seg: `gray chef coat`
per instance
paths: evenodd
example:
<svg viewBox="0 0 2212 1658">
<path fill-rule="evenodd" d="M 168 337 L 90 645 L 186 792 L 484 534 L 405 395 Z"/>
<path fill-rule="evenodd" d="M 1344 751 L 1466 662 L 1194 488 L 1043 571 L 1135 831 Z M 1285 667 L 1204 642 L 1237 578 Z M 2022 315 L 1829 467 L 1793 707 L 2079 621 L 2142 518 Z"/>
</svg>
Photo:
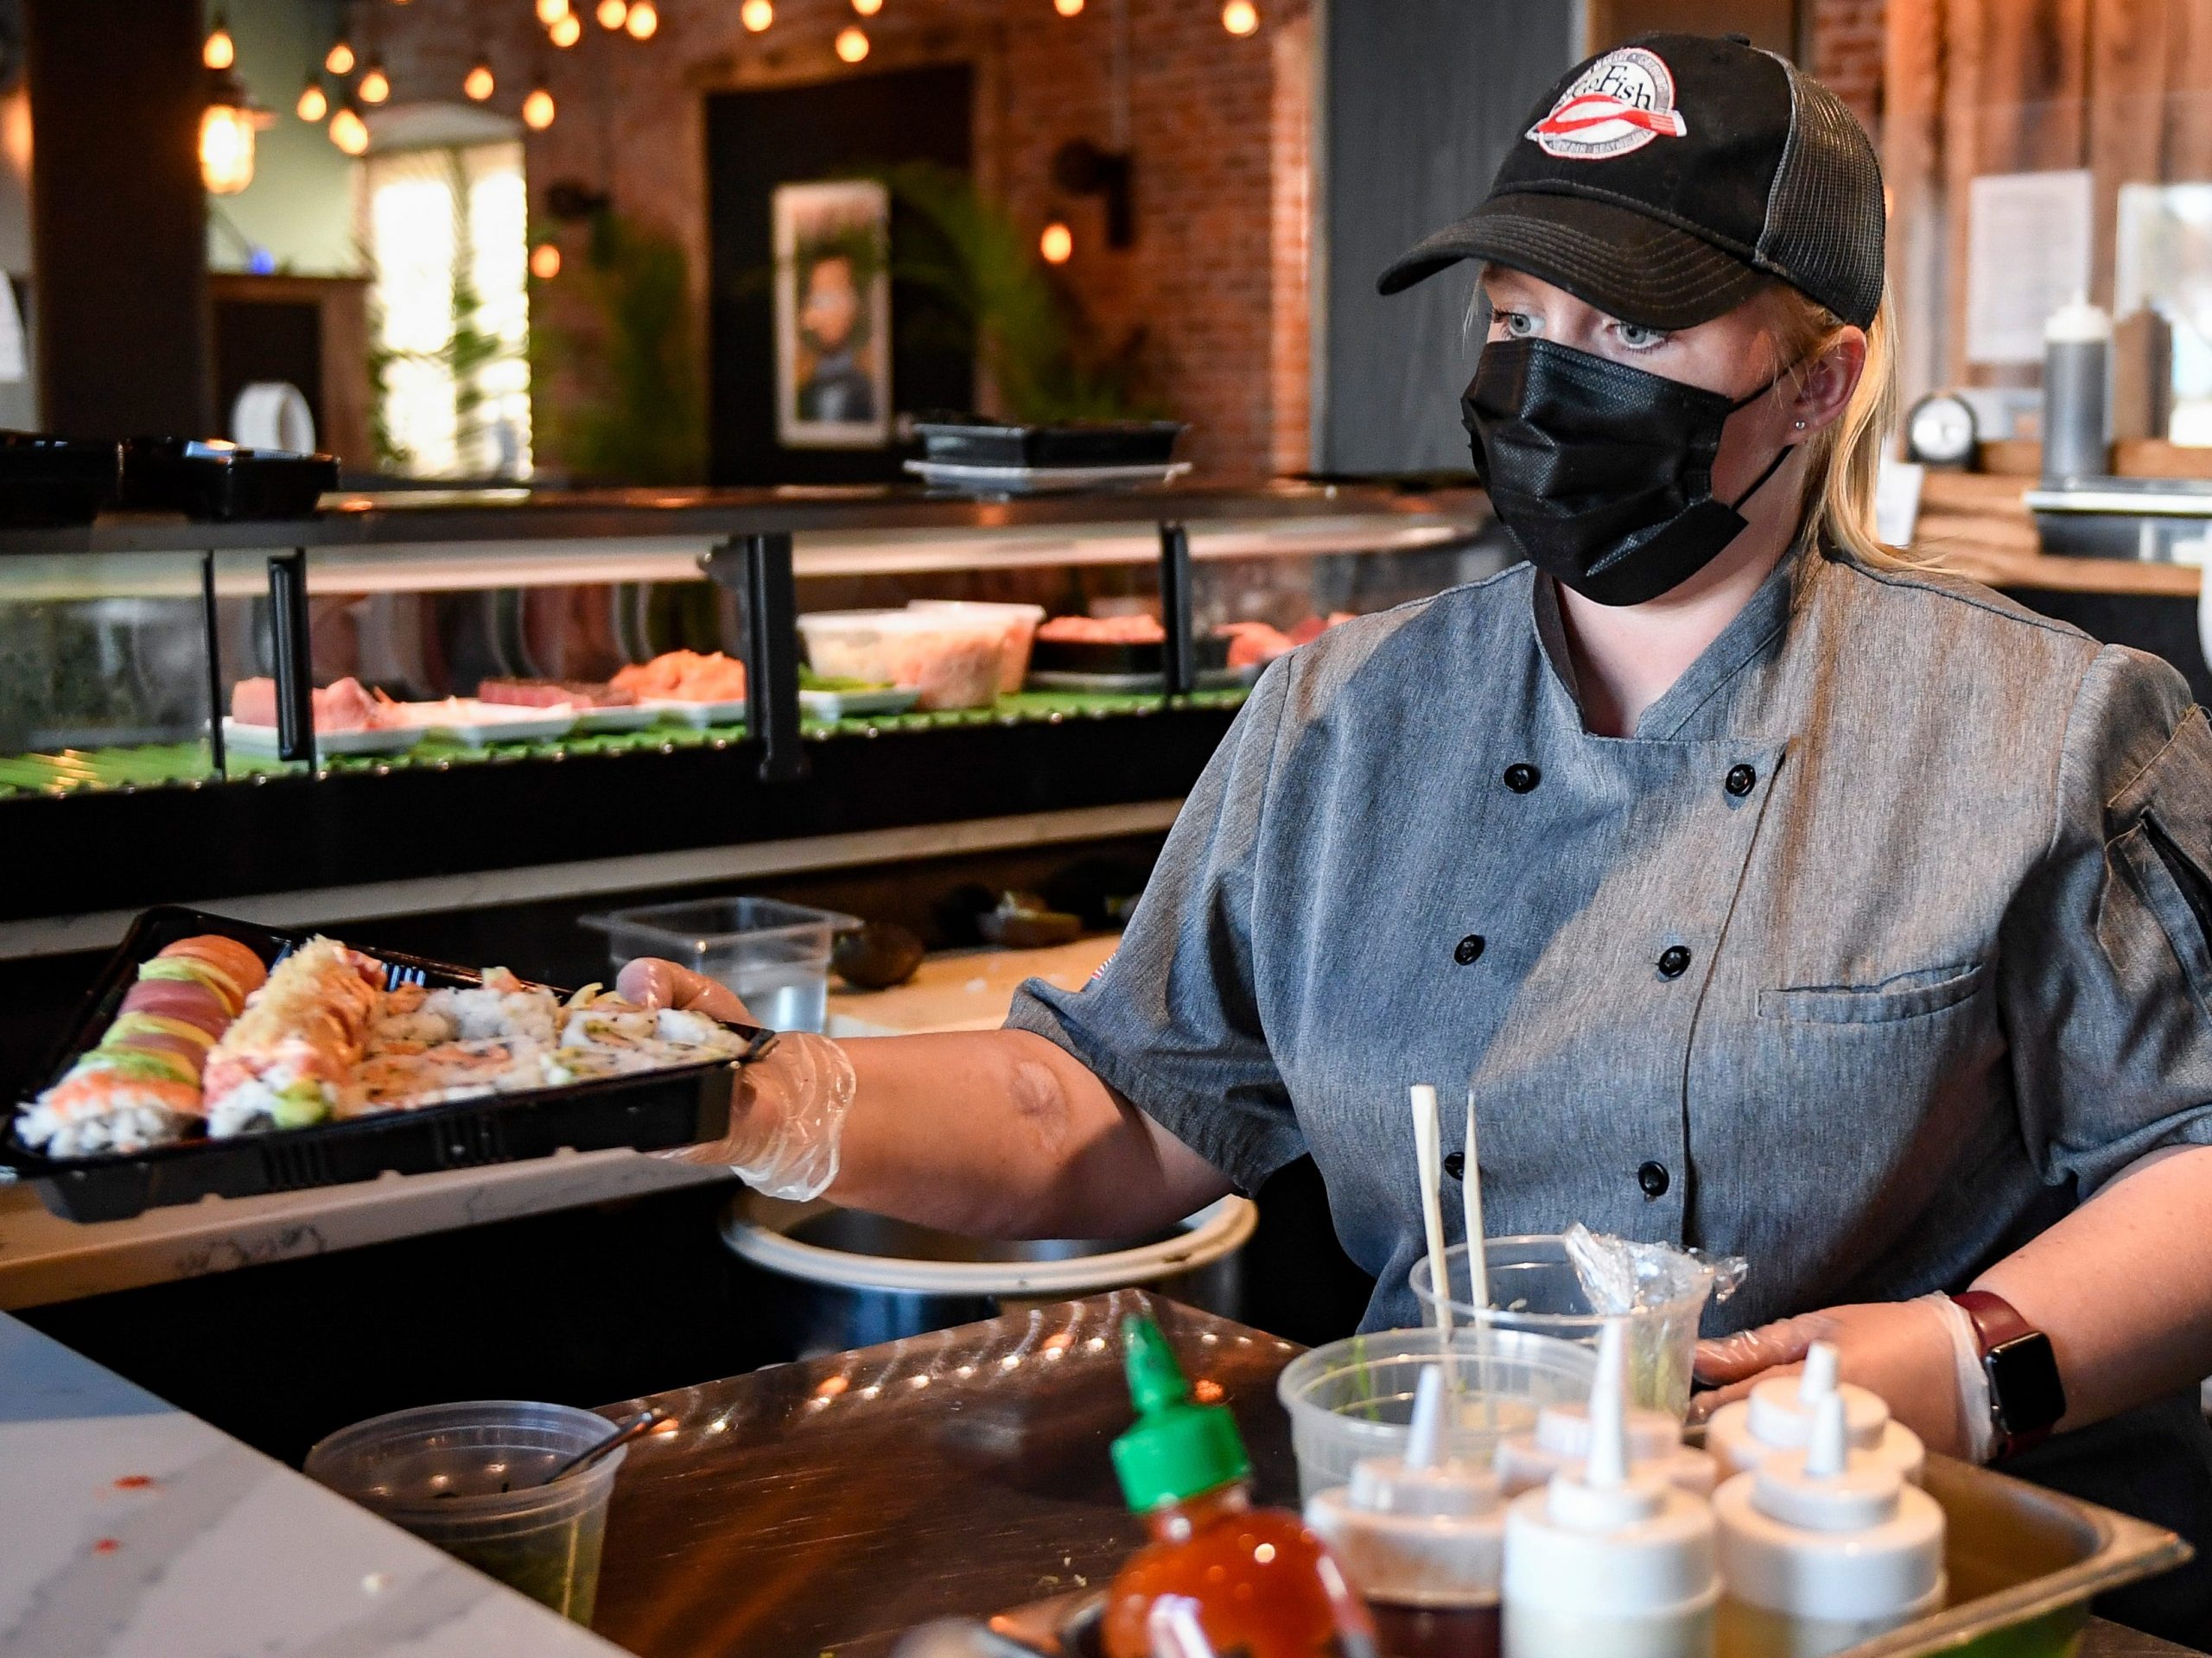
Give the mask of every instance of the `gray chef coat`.
<svg viewBox="0 0 2212 1658">
<path fill-rule="evenodd" d="M 1418 1322 L 1406 1274 L 1423 1248 L 1407 1085 L 1472 1083 L 1488 1231 L 1555 1233 L 1568 1223 L 1745 1256 L 1745 1289 L 1707 1317 L 1709 1334 L 1826 1305 L 1958 1288 L 2134 1159 L 2163 1146 L 2212 1142 L 2212 733 L 2170 665 L 2088 638 L 1958 578 L 1872 567 L 1834 551 L 1793 554 L 1626 739 L 1585 729 L 1550 585 L 1527 568 L 1342 626 L 1268 669 L 1186 804 L 1114 961 L 1083 991 L 1025 985 L 1008 1022 L 1054 1040 L 1245 1190 L 1310 1149 L 1347 1253 L 1378 1280 L 1369 1328 Z M 1458 1109 L 1446 1110 L 1446 1149 L 1461 1142 Z"/>
</svg>

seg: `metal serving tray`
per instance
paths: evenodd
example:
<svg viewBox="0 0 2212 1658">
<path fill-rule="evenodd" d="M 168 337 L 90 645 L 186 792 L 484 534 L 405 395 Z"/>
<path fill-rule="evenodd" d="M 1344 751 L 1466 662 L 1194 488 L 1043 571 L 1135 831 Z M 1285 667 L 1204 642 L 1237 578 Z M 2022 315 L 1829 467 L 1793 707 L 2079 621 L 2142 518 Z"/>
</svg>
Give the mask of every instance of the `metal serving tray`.
<svg viewBox="0 0 2212 1658">
<path fill-rule="evenodd" d="M 2193 1552 L 2177 1535 L 2139 1520 L 1944 1457 L 1929 1457 L 1923 1486 L 1946 1510 L 1949 1608 L 1837 1654 L 1835 1658 L 1915 1658 L 1940 1654 L 1959 1658 L 2070 1658 L 2090 1618 L 2090 1601 L 2097 1594 L 2184 1563 Z M 993 1617 L 988 1626 L 1007 1658 L 1097 1658 L 1105 1595 L 1091 1591 L 1032 1603 Z"/>
<path fill-rule="evenodd" d="M 772 1032 L 734 1025 L 753 1044 L 741 1058 L 505 1095 L 223 1140 L 187 1140 L 134 1153 L 53 1159 L 22 1144 L 16 1134 L 24 1102 L 11 1102 L 0 1140 L 0 1160 L 36 1187 L 44 1204 L 57 1216 L 82 1223 L 127 1218 L 155 1207 L 365 1181 L 390 1172 L 410 1174 L 542 1158 L 565 1148 L 656 1150 L 719 1139 L 727 1128 L 734 1071 L 772 1045 Z M 69 1033 L 32 1092 L 43 1091 L 106 1032 L 140 963 L 176 939 L 208 932 L 235 938 L 272 962 L 315 936 L 315 931 L 269 928 L 181 907 L 163 906 L 143 912 L 100 973 Z M 464 988 L 481 982 L 477 970 L 397 952 L 373 950 L 389 969 L 390 981 Z"/>
</svg>

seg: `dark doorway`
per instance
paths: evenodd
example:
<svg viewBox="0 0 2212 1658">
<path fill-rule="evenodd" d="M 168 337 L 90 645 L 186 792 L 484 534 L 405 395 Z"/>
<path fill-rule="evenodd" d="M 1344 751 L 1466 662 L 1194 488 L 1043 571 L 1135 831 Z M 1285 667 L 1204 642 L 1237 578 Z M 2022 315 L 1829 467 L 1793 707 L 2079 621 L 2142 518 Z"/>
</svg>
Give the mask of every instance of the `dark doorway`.
<svg viewBox="0 0 2212 1658">
<path fill-rule="evenodd" d="M 713 94 L 707 100 L 710 251 L 710 467 L 715 484 L 868 481 L 899 477 L 899 449 L 797 449 L 778 443 L 774 420 L 771 195 L 778 185 L 830 178 L 878 165 L 923 160 L 967 172 L 971 163 L 972 73 L 967 65 L 947 65 L 799 86 Z M 967 406 L 972 402 L 974 346 L 967 333 L 941 305 L 894 281 L 891 312 L 893 407 L 899 411 Z M 893 202 L 892 232 L 893 264 L 931 231 Z"/>
</svg>

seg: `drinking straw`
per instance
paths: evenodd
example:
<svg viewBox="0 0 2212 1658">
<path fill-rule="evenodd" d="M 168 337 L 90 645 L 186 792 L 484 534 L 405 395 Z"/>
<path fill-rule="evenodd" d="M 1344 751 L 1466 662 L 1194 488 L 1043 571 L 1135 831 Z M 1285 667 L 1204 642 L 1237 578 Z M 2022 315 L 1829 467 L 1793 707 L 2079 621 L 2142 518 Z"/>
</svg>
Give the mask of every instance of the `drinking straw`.
<svg viewBox="0 0 2212 1658">
<path fill-rule="evenodd" d="M 1468 1092 L 1465 1130 L 1462 1191 L 1464 1221 L 1471 1285 L 1471 1304 L 1478 1312 L 1491 1305 L 1487 1280 L 1486 1251 L 1478 1169 L 1475 1090 L 1471 1087 Z M 1486 1322 L 1478 1318 L 1478 1327 Z"/>
<path fill-rule="evenodd" d="M 1436 1089 L 1429 1084 L 1415 1084 L 1410 1089 L 1423 1219 L 1439 1325 L 1448 1351 L 1452 1327 L 1450 1287 L 1445 1252 L 1440 1190 L 1440 1112 Z"/>
</svg>

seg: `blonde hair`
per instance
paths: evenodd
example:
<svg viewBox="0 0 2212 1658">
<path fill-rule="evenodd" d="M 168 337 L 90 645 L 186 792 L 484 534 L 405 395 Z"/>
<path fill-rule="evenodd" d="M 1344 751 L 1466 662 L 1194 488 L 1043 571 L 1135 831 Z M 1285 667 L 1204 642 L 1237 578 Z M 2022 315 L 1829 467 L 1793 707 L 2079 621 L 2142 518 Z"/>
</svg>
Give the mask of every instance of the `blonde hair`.
<svg viewBox="0 0 2212 1658">
<path fill-rule="evenodd" d="M 1880 465 L 1897 418 L 1899 398 L 1894 315 L 1886 291 L 1867 330 L 1864 369 L 1841 416 L 1807 439 L 1808 466 L 1801 505 L 1803 515 L 1800 542 L 1825 541 L 1877 567 L 1897 567 L 1907 560 L 1879 541 L 1876 530 L 1875 501 Z M 1753 302 L 1764 305 L 1781 360 L 1796 365 L 1786 378 L 1801 391 L 1809 370 L 1850 325 L 1795 289 L 1779 283 Z"/>
</svg>

